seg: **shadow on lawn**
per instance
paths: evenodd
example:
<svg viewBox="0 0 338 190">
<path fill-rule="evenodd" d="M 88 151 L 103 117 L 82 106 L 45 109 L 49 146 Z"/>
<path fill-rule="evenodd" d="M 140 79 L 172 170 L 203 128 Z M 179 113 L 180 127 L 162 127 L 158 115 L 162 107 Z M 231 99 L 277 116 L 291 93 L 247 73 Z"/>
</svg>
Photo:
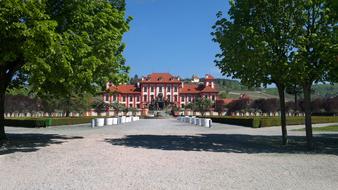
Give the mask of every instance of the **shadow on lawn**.
<svg viewBox="0 0 338 190">
<path fill-rule="evenodd" d="M 120 139 L 106 139 L 104 141 L 113 145 L 131 147 L 137 148 L 156 149 L 164 150 L 195 151 L 221 152 L 234 153 L 294 153 L 329 154 L 338 155 L 338 134 L 328 134 L 316 135 L 315 139 L 315 151 L 307 151 L 305 137 L 295 136 L 289 136 L 289 143 L 286 147 L 281 145 L 281 136 L 263 136 L 253 135 L 231 134 L 201 134 L 197 136 L 182 136 L 170 135 L 166 136 L 156 135 L 130 135 Z"/>
<path fill-rule="evenodd" d="M 53 134 L 42 134 L 29 133 L 25 134 L 7 134 L 8 140 L 2 144 L 0 144 L 0 155 L 11 154 L 11 153 L 20 152 L 31 152 L 38 151 L 40 148 L 48 146 L 52 144 L 61 144 L 65 142 L 67 142 L 67 140 L 78 139 L 82 139 L 83 137 L 76 136 L 70 137 L 61 135 Z"/>
</svg>

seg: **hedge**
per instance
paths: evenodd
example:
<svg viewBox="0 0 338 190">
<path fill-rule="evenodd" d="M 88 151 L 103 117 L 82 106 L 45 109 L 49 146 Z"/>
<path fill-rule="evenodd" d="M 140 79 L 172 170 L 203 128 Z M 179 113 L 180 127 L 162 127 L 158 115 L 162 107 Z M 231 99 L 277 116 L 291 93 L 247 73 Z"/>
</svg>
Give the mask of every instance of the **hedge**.
<svg viewBox="0 0 338 190">
<path fill-rule="evenodd" d="M 245 126 L 254 128 L 267 127 L 275 126 L 279 126 L 281 125 L 280 118 L 278 117 L 237 117 L 227 116 L 223 117 L 210 117 L 214 123 L 220 123 L 238 125 Z M 332 116 L 313 116 L 312 118 L 312 122 L 313 124 L 324 123 L 338 123 L 338 116 L 330 117 Z M 300 125 L 304 124 L 304 117 L 287 117 L 287 125 Z"/>
<path fill-rule="evenodd" d="M 68 125 L 74 125 L 79 124 L 90 123 L 93 118 L 94 117 L 73 117 L 75 118 L 69 117 L 71 118 L 23 118 L 5 119 L 5 126 L 23 127 L 34 128 L 51 126 Z"/>
<path fill-rule="evenodd" d="M 212 122 L 219 123 L 227 124 L 238 125 L 255 128 L 259 128 L 260 126 L 260 119 L 258 118 L 240 117 L 211 117 Z"/>
<path fill-rule="evenodd" d="M 31 128 L 44 127 L 48 126 L 47 120 L 45 119 L 24 119 L 26 120 L 20 119 L 5 119 L 5 126 L 23 127 Z"/>
</svg>

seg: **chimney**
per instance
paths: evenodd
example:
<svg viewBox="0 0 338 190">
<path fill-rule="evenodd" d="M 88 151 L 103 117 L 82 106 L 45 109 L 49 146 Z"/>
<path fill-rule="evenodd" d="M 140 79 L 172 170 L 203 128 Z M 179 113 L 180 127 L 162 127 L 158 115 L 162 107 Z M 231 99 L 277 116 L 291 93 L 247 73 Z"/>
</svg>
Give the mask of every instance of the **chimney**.
<svg viewBox="0 0 338 190">
<path fill-rule="evenodd" d="M 215 86 L 214 83 L 215 82 L 211 82 L 211 87 L 213 90 Z"/>
<path fill-rule="evenodd" d="M 140 82 L 137 82 L 137 88 L 140 88 Z"/>
<path fill-rule="evenodd" d="M 184 82 L 182 82 L 182 88 L 184 88 Z"/>
</svg>

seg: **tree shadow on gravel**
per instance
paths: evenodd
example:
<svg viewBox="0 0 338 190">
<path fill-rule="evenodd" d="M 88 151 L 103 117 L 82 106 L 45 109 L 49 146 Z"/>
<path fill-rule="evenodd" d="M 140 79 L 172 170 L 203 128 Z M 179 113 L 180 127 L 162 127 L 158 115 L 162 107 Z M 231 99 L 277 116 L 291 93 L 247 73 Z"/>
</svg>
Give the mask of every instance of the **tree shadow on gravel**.
<svg viewBox="0 0 338 190">
<path fill-rule="evenodd" d="M 11 153 L 20 152 L 31 152 L 38 151 L 40 148 L 48 146 L 52 144 L 61 144 L 73 139 L 81 139 L 84 137 L 76 136 L 66 136 L 54 134 L 43 134 L 27 133 L 25 134 L 7 134 L 7 136 L 8 140 L 7 140 L 1 144 L 1 141 L 0 144 L 0 155 L 11 154 Z"/>
<path fill-rule="evenodd" d="M 297 154 L 301 153 L 306 154 L 329 154 L 338 155 L 338 134 L 327 134 L 317 135 L 314 137 L 315 143 L 315 150 L 311 151 L 308 151 L 306 145 L 305 137 L 299 136 L 289 136 L 289 143 L 286 147 L 281 145 L 281 136 L 265 136 L 253 135 L 231 134 L 201 134 L 196 136 L 185 136 L 169 135 L 165 136 L 157 135 L 130 135 L 120 139 L 105 139 L 105 142 L 118 146 L 122 146 L 138 148 L 157 149 L 171 151 L 200 151 L 215 152 L 238 153 L 246 153 L 250 154 L 261 153 L 292 153 Z"/>
</svg>

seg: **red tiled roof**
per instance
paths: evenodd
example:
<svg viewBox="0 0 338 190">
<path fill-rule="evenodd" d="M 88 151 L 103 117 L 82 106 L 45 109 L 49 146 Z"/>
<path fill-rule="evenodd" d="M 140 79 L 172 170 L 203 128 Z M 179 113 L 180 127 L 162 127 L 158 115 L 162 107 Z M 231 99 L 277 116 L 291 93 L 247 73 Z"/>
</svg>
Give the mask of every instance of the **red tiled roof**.
<svg viewBox="0 0 338 190">
<path fill-rule="evenodd" d="M 215 79 L 212 75 L 208 74 L 206 74 L 205 79 L 206 80 L 214 80 Z"/>
<path fill-rule="evenodd" d="M 219 92 L 217 88 L 213 88 L 210 86 L 204 87 L 206 86 L 195 84 L 184 84 L 183 88 L 181 89 L 180 93 L 186 94 L 203 93 L 217 93 Z"/>
<path fill-rule="evenodd" d="M 153 73 L 149 75 L 143 78 L 144 79 L 139 82 L 143 83 L 180 83 L 180 80 L 176 77 L 168 73 Z"/>
<path fill-rule="evenodd" d="M 141 92 L 141 90 L 134 85 L 121 85 L 117 86 L 111 86 L 109 89 L 110 92 L 115 92 L 125 94 L 140 94 Z"/>
<path fill-rule="evenodd" d="M 195 84 L 184 84 L 183 88 L 180 89 L 180 93 L 183 94 L 190 94 L 199 93 L 201 92 L 199 86 Z"/>
</svg>

